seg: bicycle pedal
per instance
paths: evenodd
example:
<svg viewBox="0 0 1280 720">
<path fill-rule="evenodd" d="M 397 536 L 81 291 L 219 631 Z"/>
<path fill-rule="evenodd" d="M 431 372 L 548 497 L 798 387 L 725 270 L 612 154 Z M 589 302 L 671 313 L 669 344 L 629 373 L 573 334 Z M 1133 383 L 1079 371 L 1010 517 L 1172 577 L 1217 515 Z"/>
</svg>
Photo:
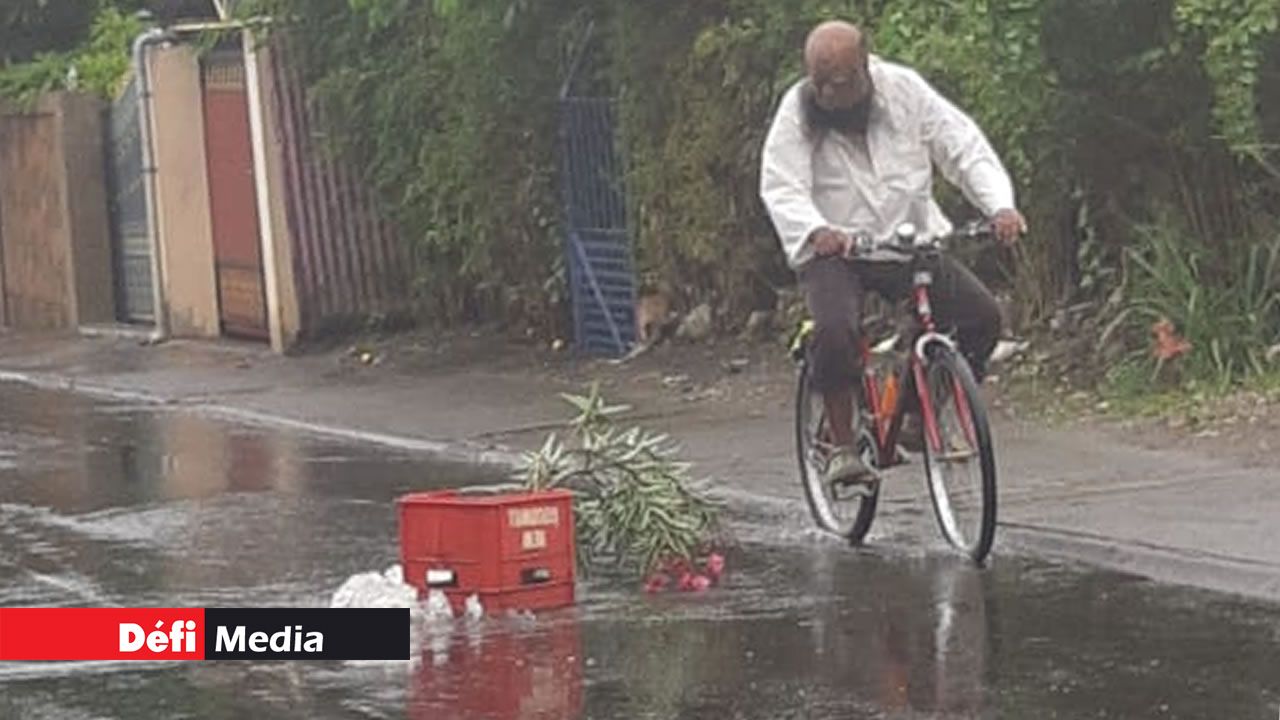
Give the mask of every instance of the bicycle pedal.
<svg viewBox="0 0 1280 720">
<path fill-rule="evenodd" d="M 875 465 L 876 469 L 883 470 L 910 464 L 910 458 L 899 449 L 895 448 L 893 457 L 886 463 Z"/>
<path fill-rule="evenodd" d="M 872 497 L 878 493 L 880 482 L 878 477 L 868 481 L 837 481 L 833 483 L 831 489 L 833 498 L 841 502 Z M 848 491 L 847 495 L 841 491 Z"/>
</svg>

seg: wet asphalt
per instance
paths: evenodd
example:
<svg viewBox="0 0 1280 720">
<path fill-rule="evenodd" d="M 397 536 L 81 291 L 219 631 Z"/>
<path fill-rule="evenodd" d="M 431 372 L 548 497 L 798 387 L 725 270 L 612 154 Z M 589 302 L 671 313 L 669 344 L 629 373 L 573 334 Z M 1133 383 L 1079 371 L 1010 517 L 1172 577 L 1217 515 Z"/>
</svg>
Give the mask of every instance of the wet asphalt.
<svg viewBox="0 0 1280 720">
<path fill-rule="evenodd" d="M 578 606 L 529 618 L 494 617 L 427 635 L 413 663 L 0 663 L 0 718 L 1272 718 L 1280 716 L 1280 607 L 1001 551 L 987 569 L 972 568 L 937 542 L 918 507 L 887 511 L 868 550 L 852 550 L 811 530 L 798 493 L 792 504 L 729 508 L 736 541 L 724 585 L 705 594 L 647 596 L 628 581 L 596 578 L 580 585 Z M 337 587 L 354 573 L 385 569 L 397 561 L 395 498 L 406 492 L 492 481 L 496 470 L 434 463 L 419 456 L 212 420 L 183 410 L 90 401 L 79 396 L 0 384 L 0 606 L 326 606 Z"/>
</svg>

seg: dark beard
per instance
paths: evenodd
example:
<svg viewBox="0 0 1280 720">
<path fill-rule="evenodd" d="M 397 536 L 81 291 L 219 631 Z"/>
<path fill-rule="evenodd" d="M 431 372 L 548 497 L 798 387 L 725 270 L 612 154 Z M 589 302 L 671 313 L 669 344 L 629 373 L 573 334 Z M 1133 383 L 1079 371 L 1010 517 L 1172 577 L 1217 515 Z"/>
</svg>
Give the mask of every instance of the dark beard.
<svg viewBox="0 0 1280 720">
<path fill-rule="evenodd" d="M 812 134 L 819 135 L 832 130 L 851 135 L 865 134 L 868 128 L 871 114 L 874 91 L 858 104 L 850 108 L 831 110 L 824 108 L 817 102 L 816 93 L 811 84 L 806 83 L 802 89 L 802 102 L 806 127 Z"/>
</svg>

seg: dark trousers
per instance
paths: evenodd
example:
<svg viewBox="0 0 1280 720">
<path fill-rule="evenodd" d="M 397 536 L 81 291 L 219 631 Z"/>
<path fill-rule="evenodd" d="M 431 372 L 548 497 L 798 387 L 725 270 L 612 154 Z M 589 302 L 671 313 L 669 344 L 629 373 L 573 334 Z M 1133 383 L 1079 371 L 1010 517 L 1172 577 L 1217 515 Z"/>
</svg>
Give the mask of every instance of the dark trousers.
<svg viewBox="0 0 1280 720">
<path fill-rule="evenodd" d="M 811 370 L 815 389 L 825 393 L 856 385 L 860 376 L 862 359 L 859 351 L 862 311 L 866 291 L 872 290 L 893 304 L 911 296 L 912 281 L 910 264 L 894 262 L 851 262 L 835 257 L 820 257 L 808 262 L 799 272 L 800 285 L 816 327 L 810 350 Z M 1001 315 L 994 296 L 973 273 L 952 258 L 942 256 L 936 266 L 930 296 L 934 318 L 941 332 L 954 331 L 959 346 L 980 382 L 985 372 L 986 363 L 998 339 L 1001 328 Z"/>
</svg>

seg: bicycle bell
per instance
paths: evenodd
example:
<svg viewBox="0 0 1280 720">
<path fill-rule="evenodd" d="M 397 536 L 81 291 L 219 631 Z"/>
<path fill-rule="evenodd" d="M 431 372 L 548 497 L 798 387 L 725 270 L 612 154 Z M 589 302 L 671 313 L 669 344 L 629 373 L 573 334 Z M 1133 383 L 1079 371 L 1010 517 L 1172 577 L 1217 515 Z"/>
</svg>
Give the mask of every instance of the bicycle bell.
<svg viewBox="0 0 1280 720">
<path fill-rule="evenodd" d="M 897 226 L 895 233 L 895 239 L 898 245 L 904 247 L 913 247 L 916 241 L 917 231 L 916 226 L 910 222 L 904 222 Z"/>
</svg>

